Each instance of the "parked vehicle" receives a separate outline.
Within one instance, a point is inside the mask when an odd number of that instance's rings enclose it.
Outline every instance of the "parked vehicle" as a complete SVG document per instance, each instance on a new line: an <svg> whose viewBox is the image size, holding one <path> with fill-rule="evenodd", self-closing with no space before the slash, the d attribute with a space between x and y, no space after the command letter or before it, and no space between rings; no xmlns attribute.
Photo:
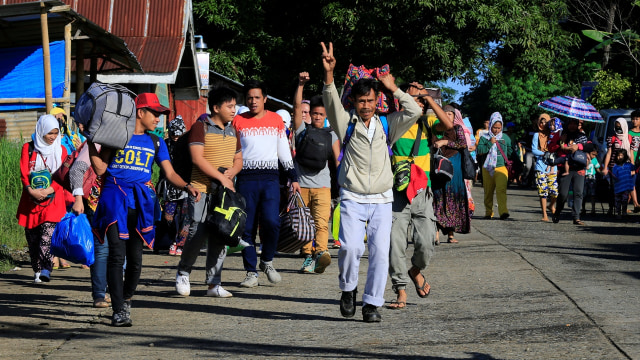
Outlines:
<svg viewBox="0 0 640 360"><path fill-rule="evenodd" d="M630 119L631 119L630 113L636 109L604 109L599 111L605 122L596 124L595 128L589 135L589 139L598 147L598 160L602 163L607 152L607 137L612 135L614 132L614 126L615 120L621 117L626 119L630 128L632 127Z"/></svg>

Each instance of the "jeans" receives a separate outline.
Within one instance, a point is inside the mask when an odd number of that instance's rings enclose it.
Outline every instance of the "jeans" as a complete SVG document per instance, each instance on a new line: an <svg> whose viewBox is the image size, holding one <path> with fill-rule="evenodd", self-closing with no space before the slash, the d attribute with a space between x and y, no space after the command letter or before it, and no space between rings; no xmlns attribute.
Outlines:
<svg viewBox="0 0 640 360"><path fill-rule="evenodd" d="M572 207L572 214L573 220L579 220L582 207L584 182L585 176L578 173L577 171L571 170L568 175L561 176L558 181L559 183L559 193L556 205L556 210L554 216L559 217L564 207L566 199L567 201L570 186L573 182L573 193L574 199Z"/></svg>
<svg viewBox="0 0 640 360"><path fill-rule="evenodd" d="M94 262L90 267L90 272L92 287L92 296L93 300L104 299L107 288L107 265L109 250L107 236L104 237L103 243L100 243L99 239L94 233ZM86 211L85 213L90 224L92 224L93 218L93 211L91 211L85 199L83 199Z"/></svg>
<svg viewBox="0 0 640 360"><path fill-rule="evenodd" d="M367 244L369 252L369 263L364 291L362 299L364 304L368 304L379 307L384 305L384 292L388 275L390 242L392 215L392 203L359 203L355 201L345 199L340 202L340 230L339 239L341 246L338 254L339 276L339 286L342 291L352 291L357 288L360 260L364 253L365 247L364 239L366 234L368 239Z"/></svg>
<svg viewBox="0 0 640 360"><path fill-rule="evenodd" d="M202 193L200 201L196 201L194 197L189 196L188 200L188 216L191 220L189 231L178 266L178 272L182 275L189 275L205 240L207 240L206 275L206 283L210 285L221 285L221 274L223 263L226 257L227 250L225 245L215 241L215 234L209 231L209 227L204 222L207 216L206 201L206 193Z"/></svg>
<svg viewBox="0 0 640 360"><path fill-rule="evenodd" d="M301 196L307 207L309 207L315 224L315 241L305 244L302 248L301 253L304 255L310 255L313 253L319 253L328 249L328 223L331 213L331 188L301 188Z"/></svg>
<svg viewBox="0 0 640 360"><path fill-rule="evenodd" d="M107 263L107 281L112 301L112 307L115 313L119 311L123 308L124 301L132 298L140 278L142 264L143 240L140 236L136 228L137 218L137 211L133 209L128 209L128 221L130 238L126 240L120 240L118 226L117 222L109 227L107 233L109 251ZM125 271L124 281L123 279L123 267L126 259L127 265Z"/></svg>
<svg viewBox="0 0 640 360"><path fill-rule="evenodd" d="M255 235L259 224L260 228L260 241L262 245L261 262L271 262L276 252L280 229L279 207L280 203L280 188L278 178L252 179L244 179L241 177L237 179L236 190L243 195L246 201L246 208L247 216L243 240L251 245L244 248L242 252L245 271L250 272L257 272L256 268L257 264L257 254L255 248Z"/></svg>
<svg viewBox="0 0 640 360"><path fill-rule="evenodd" d="M98 237L94 235L94 254L95 258L94 263L90 266L90 270L92 289L92 296L94 300L99 299L104 299L107 288L107 264L109 252L109 246L107 237L104 238L104 243L101 244Z"/></svg>

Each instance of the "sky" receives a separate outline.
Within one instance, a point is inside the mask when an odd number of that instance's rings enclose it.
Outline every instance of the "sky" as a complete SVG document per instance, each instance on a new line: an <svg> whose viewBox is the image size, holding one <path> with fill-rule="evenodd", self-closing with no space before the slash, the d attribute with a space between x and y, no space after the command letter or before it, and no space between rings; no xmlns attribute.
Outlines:
<svg viewBox="0 0 640 360"><path fill-rule="evenodd" d="M458 92L456 96L456 102L459 103L461 98L464 93L470 89L470 85L465 85L458 82L451 80L453 79L448 79L445 84L447 84L445 85L454 89Z"/></svg>

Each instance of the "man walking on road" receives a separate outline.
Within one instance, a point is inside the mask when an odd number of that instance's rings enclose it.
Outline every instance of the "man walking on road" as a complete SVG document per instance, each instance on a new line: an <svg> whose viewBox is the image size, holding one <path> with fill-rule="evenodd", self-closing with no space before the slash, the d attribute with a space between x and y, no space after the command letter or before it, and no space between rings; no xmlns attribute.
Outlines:
<svg viewBox="0 0 640 360"><path fill-rule="evenodd" d="M209 94L209 105L211 116L204 115L192 127L189 134L189 149L193 163L192 170L192 185L203 194L212 193L219 185L235 191L233 179L242 168L242 153L237 140L235 130L230 124L235 115L236 93L227 87L222 87L212 90ZM193 197L188 197L188 217L191 221L188 234L178 266L176 277L176 291L183 296L188 296L190 292L189 276L205 239L208 241L206 266L206 281L208 285L207 296L220 297L229 297L233 295L221 286L221 272L226 253L226 246L215 239L215 234L211 232L205 222L207 215L206 196L202 196L199 201Z"/></svg>
<svg viewBox="0 0 640 360"><path fill-rule="evenodd" d="M392 301L388 308L393 309L401 309L406 307L407 296L406 287L410 280L414 283L418 297L425 298L430 294L430 287L421 271L427 268L433 254L437 230L436 225L436 219L433 208L433 195L431 191L429 176L430 168L430 151L428 141L428 127L431 122L424 116L394 143L392 160L393 164L412 158L410 177L410 182L406 189L401 191L394 189L394 199L392 207L393 219L391 233L390 258L389 274L392 281L393 290L397 295L396 300ZM426 113L429 107L433 110L446 129L453 128L453 122L436 102L431 97L423 86L417 83L410 83L406 91ZM407 270L406 259L407 244L409 239L414 243L414 251L411 261L412 267ZM408 240L408 231L411 227L411 235Z"/></svg>
<svg viewBox="0 0 640 360"><path fill-rule="evenodd" d="M237 176L236 190L245 197L247 216L243 240L249 244L242 252L246 276L239 286L250 288L258 286L257 255L255 248L255 236L258 223L260 227L260 238L262 246L260 269L264 272L271 283L281 282L281 277L273 266L272 262L276 251L280 228L279 207L280 203L279 162L282 166L292 184L293 191L301 192L294 166L283 120L278 114L265 109L267 98L266 86L258 81L250 80L245 83L244 94L249 111L234 117L233 124L242 147L243 165L242 172Z"/></svg>
<svg viewBox="0 0 640 360"><path fill-rule="evenodd" d="M322 58L324 70L324 80L323 99L331 127L343 142L347 134L347 130L352 122L353 132L345 146L339 174L341 218L339 239L342 245L338 253L339 283L342 293L340 304L341 314L345 317L351 317L355 315L359 263L365 249L364 242L365 234L368 238L369 265L363 297L363 321L368 322L378 322L382 320L377 308L384 304L384 291L388 272L391 222L391 204L393 200L392 184L393 180L386 136L392 144L413 125L422 112L411 96L398 89L391 74L386 74L379 77L379 81L398 99L404 110L387 115L389 134L385 134L384 125L376 114L377 84L373 79L361 79L352 87L355 109L349 112L344 109L334 82L334 72L336 60L333 54L333 45L329 42L329 49L321 42L323 51Z"/></svg>

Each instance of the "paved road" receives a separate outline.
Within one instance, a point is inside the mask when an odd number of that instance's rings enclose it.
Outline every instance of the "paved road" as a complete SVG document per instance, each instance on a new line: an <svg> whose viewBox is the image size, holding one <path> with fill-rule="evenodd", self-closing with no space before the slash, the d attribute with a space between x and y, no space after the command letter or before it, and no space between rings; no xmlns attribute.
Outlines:
<svg viewBox="0 0 640 360"><path fill-rule="evenodd" d="M177 258L146 253L141 283L134 299L132 314L133 328L114 328L108 325L111 310L92 309L88 271L76 267L55 272L51 283L40 286L30 285L32 274L27 263L22 270L0 274L0 357L10 359L203 358L262 358L453 359L640 359L640 280L638 224L605 222L603 216L593 219L585 218L586 226L573 226L568 216L559 224L539 223L538 204L534 191L509 188L509 201L513 221L483 220L484 211L479 208L471 234L457 236L460 244L440 244L426 274L433 291L427 299L419 299L411 288L406 310L382 310L383 322L376 324L362 323L359 309L355 319L343 319L338 311L337 250L332 250L333 263L323 275L297 274L302 259L292 256L280 256L274 263L283 275L283 283L250 289L237 287L244 276L240 255L234 254L228 258L223 278L225 287L235 295L232 299L204 298L204 258L199 259L192 277L192 295L184 299L173 291ZM482 201L482 188L474 188L475 199ZM395 297L388 284L386 295L388 302ZM366 258L361 269L361 290L366 268ZM632 216L630 220L639 221L640 216Z"/></svg>

